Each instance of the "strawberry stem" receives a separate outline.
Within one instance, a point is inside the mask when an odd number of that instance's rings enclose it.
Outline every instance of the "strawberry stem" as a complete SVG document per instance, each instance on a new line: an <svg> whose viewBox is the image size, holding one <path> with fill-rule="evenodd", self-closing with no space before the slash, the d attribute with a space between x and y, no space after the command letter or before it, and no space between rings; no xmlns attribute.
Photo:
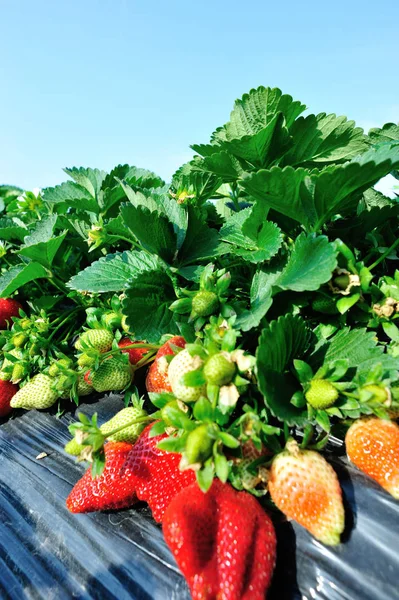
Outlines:
<svg viewBox="0 0 399 600"><path fill-rule="evenodd" d="M136 424L144 423L148 421L155 420L153 416L151 415L146 415L148 416L138 418L131 421L117 428L116 428L109 432L107 432L106 439L124 429Z"/></svg>
<svg viewBox="0 0 399 600"><path fill-rule="evenodd" d="M397 238L393 244L376 260L373 264L368 267L369 271L370 271L380 264L399 244L399 238Z"/></svg>

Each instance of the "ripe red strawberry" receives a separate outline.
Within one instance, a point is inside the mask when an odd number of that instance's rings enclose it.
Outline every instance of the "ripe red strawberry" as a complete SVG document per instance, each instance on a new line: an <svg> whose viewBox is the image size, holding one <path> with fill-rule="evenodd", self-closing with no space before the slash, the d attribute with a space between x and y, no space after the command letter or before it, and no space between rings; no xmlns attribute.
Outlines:
<svg viewBox="0 0 399 600"><path fill-rule="evenodd" d="M208 493L203 493L195 483L181 491L171 502L165 513L163 527L165 539L187 581L191 591L193 600L264 600L266 592L270 584L275 564L276 550L276 537L272 522L254 497L246 492L237 492L228 484L224 484L215 479Z"/></svg>
<svg viewBox="0 0 399 600"><path fill-rule="evenodd" d="M174 354L173 350L170 346L170 344L183 348L185 347L186 343L183 337L179 336L173 337L160 347L157 353L154 361L151 365L148 371L146 381L146 387L148 392L173 392L167 374L168 368L168 364L163 357Z"/></svg>
<svg viewBox="0 0 399 600"><path fill-rule="evenodd" d="M11 408L10 402L12 398L17 392L19 388L15 385L9 381L0 380L0 418L7 416L12 410L12 406Z"/></svg>
<svg viewBox="0 0 399 600"><path fill-rule="evenodd" d="M134 504L137 500L132 482L132 474L123 468L127 457L129 453L132 449L132 445L124 442L110 442L105 445L105 450L106 462L104 470L101 476L93 479L90 468L80 480L76 484L69 495L66 501L67 508L74 513L90 512L100 510L104 510L126 508Z"/></svg>
<svg viewBox="0 0 399 600"><path fill-rule="evenodd" d="M344 512L341 489L335 471L319 453L309 450L300 450L296 442L291 440L284 451L276 456L272 463L268 485L272 500L286 516L295 520L308 530L311 534L326 545L337 545L340 541L340 536L344 528Z"/></svg>
<svg viewBox="0 0 399 600"><path fill-rule="evenodd" d="M195 473L191 470L180 472L179 467L181 455L163 451L157 448L157 443L167 435L148 438L152 423L142 433L134 446L123 442L110 442L105 445L106 457L106 463L104 473L92 483L90 468L83 478L76 484L67 500L67 506L71 512L85 512L130 506L135 497L148 503L153 513L154 520L160 522L168 505L177 493L195 481Z"/></svg>
<svg viewBox="0 0 399 600"><path fill-rule="evenodd" d="M169 504L176 494L195 481L195 474L193 470L180 471L179 466L181 458L181 454L166 452L157 448L159 441L164 438L166 434L150 438L149 433L153 424L149 424L144 430L126 459L125 468L135 479L135 491L138 499L147 502L151 508L154 519L158 522L162 521L164 513Z"/></svg>
<svg viewBox="0 0 399 600"><path fill-rule="evenodd" d="M146 348L131 348L127 350L122 350L123 353L127 353L129 356L129 362L134 365L138 363L149 350ZM119 341L118 345L121 349L127 346L130 346L135 343L139 344L146 343L139 340L131 340L128 336Z"/></svg>
<svg viewBox="0 0 399 600"><path fill-rule="evenodd" d="M19 317L19 310L22 309L22 305L14 299L8 298L0 298L0 331L11 327L12 323L11 317Z"/></svg>
<svg viewBox="0 0 399 600"><path fill-rule="evenodd" d="M347 453L350 460L360 469L376 481L395 498L399 500L399 426L393 422L376 418L358 420L353 423L347 432L345 440Z"/></svg>

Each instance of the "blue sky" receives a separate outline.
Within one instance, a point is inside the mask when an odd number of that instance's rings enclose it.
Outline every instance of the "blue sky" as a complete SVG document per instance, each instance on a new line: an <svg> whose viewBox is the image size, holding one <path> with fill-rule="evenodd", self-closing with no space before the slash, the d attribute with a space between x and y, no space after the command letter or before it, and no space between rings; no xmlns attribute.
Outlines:
<svg viewBox="0 0 399 600"><path fill-rule="evenodd" d="M334 112L347 115L365 128L399 120L398 37L399 0L336 0L332 2L287 0L283 2L223 0L182 1L126 0L0 0L0 183L16 184L26 188L52 186L66 179L61 169L67 166L91 166L108 170L118 163L128 163L152 169L168 179L176 168L191 157L189 143L206 142L214 128L227 120L235 98L259 85L276 86L305 103L312 112Z"/></svg>

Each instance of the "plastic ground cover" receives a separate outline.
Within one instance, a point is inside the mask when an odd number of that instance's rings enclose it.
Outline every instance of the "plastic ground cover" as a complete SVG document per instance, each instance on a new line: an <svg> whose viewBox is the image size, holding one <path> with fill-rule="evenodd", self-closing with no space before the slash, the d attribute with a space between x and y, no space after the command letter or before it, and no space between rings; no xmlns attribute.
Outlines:
<svg viewBox="0 0 399 600"><path fill-rule="evenodd" d="M64 453L63 446L70 437L66 426L75 419L72 413L59 418L32 410L0 425L0 598L14 600L62 600L72 598L87 600L188 600L191 595L164 541L160 527L155 524L147 507L143 505L124 511L72 516L65 507L65 498L86 467ZM279 541L277 567L269 599L274 600L318 599L323 600L394 600L399 597L399 504L370 480L348 464L340 449L334 448L328 457L338 472L347 506L348 524L343 544L336 548L328 548L316 541L302 528L294 523L279 521L276 526ZM79 408L88 415L97 412L101 423L123 406L118 396L111 396ZM43 459L35 459L40 453L47 453Z"/></svg>

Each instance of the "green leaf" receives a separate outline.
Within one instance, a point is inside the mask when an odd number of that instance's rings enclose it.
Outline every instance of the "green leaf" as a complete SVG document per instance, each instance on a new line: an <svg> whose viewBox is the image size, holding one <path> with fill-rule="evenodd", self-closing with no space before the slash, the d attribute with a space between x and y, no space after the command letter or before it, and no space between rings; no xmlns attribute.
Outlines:
<svg viewBox="0 0 399 600"><path fill-rule="evenodd" d="M157 270L145 271L133 277L126 291L126 296L123 302L123 314L127 316L128 325L138 339L145 339L151 342L158 342L161 336L167 333L172 334L179 334L179 329L174 318L174 313L169 310L169 306L176 297L172 280L163 267L159 266Z"/></svg>
<svg viewBox="0 0 399 600"><path fill-rule="evenodd" d="M311 174L303 168L294 169L289 166L282 169L278 167L273 167L269 170L261 170L256 173L245 173L240 184L249 195L271 208L303 224L309 229L316 231L320 229L324 223L334 215L338 213L344 214L355 210L363 192L399 165L399 144L392 143L382 145L372 149L342 165L327 168L320 172Z"/></svg>
<svg viewBox="0 0 399 600"><path fill-rule="evenodd" d="M190 206L188 209L188 224L186 237L182 246L179 252L177 260L180 268L205 259L212 258L222 253L222 249L218 232L215 229L209 228L198 210Z"/></svg>
<svg viewBox="0 0 399 600"><path fill-rule="evenodd" d="M197 471L196 472L196 476L198 484L200 488L204 493L208 491L212 484L215 471L214 465L212 461L207 461L206 465Z"/></svg>
<svg viewBox="0 0 399 600"><path fill-rule="evenodd" d="M299 117L292 125L290 133L293 137L293 146L282 159L281 166L287 165L312 167L316 166L321 167L326 164L346 161L367 150L370 144L362 129L355 127L354 121L348 121L345 116L338 117L334 114L322 113L318 115L309 115L305 117Z"/></svg>
<svg viewBox="0 0 399 600"><path fill-rule="evenodd" d="M193 413L195 419L201 421L212 421L214 417L214 411L211 404L207 398L202 397L194 404Z"/></svg>
<svg viewBox="0 0 399 600"><path fill-rule="evenodd" d="M233 182L237 180L239 176L245 172L237 159L226 151L220 151L201 159L195 161L195 166L198 170L212 173L221 178L223 182ZM197 146L192 146L193 150L197 150Z"/></svg>
<svg viewBox="0 0 399 600"><path fill-rule="evenodd" d="M385 333L389 338L395 342L399 343L399 329L394 323L388 322L383 322L382 325L383 329Z"/></svg>
<svg viewBox="0 0 399 600"><path fill-rule="evenodd" d="M390 123L386 123L382 128L376 128L370 129L368 134L372 142L375 143L395 141L399 141L399 124Z"/></svg>
<svg viewBox="0 0 399 600"><path fill-rule="evenodd" d="M309 363L316 369L322 364L330 364L340 359L348 359L348 368L356 369L358 373L366 373L380 362L385 373L390 370L397 370L399 367L399 360L389 355L384 353L384 347L377 344L374 332L363 328L359 329L351 329L347 327L341 330L332 338L329 341L325 342L315 350L309 359Z"/></svg>
<svg viewBox="0 0 399 600"><path fill-rule="evenodd" d="M136 207L131 204L123 204L121 207L121 214L125 224L140 242L144 249L155 254L157 254L167 262L172 263L177 247L177 238L171 222L163 215L156 212L152 212L148 209L140 206Z"/></svg>
<svg viewBox="0 0 399 600"><path fill-rule="evenodd" d="M313 291L319 289L321 285L329 281L332 273L337 265L337 252L326 236L317 236L314 234L307 235L303 232L296 240L287 264L276 283L281 289L292 290L297 292L308 291Z"/></svg>
<svg viewBox="0 0 399 600"><path fill-rule="evenodd" d="M48 268L50 268L57 252L65 238L67 234L67 231L62 234L52 238L45 242L40 242L22 247L17 253L31 259L39 263Z"/></svg>
<svg viewBox="0 0 399 600"><path fill-rule="evenodd" d="M201 204L213 196L216 191L220 186L222 182L217 176L211 173L201 172L195 170L191 162L183 165L173 176L171 187L176 196L177 201L180 197L184 202L186 198L189 203ZM190 195L194 197L189 199Z"/></svg>
<svg viewBox="0 0 399 600"><path fill-rule="evenodd" d="M65 209L71 207L77 209L75 210L92 212L98 214L99 210L99 206L97 202L88 191L87 189L75 183L69 181L61 184L53 188L47 188L43 191L42 196L45 203L49 204L64 205Z"/></svg>
<svg viewBox="0 0 399 600"><path fill-rule="evenodd" d="M44 219L37 221L34 230L30 234L25 237L24 241L24 245L27 246L49 241L52 237L57 220L57 215L52 215Z"/></svg>
<svg viewBox="0 0 399 600"><path fill-rule="evenodd" d="M258 326L272 304L272 287L279 275L279 273L267 273L263 271L257 271L254 276L252 281L250 293L250 309L245 311L238 315L234 327L243 331L247 331Z"/></svg>
<svg viewBox="0 0 399 600"><path fill-rule="evenodd" d="M65 168L64 172L70 176L75 182L88 191L88 192L93 198L97 198L102 186L102 184L106 176L106 172L97 169L71 167L73 168Z"/></svg>
<svg viewBox="0 0 399 600"><path fill-rule="evenodd" d="M360 293L356 293L349 296L343 297L338 300L336 304L336 306L340 314L344 314L353 306L357 303L360 298Z"/></svg>
<svg viewBox="0 0 399 600"><path fill-rule="evenodd" d="M294 359L302 358L308 347L310 334L302 317L289 314L271 322L262 332L256 354L257 361L256 372L259 388L264 397L266 404L274 416L290 425L301 425L305 422L307 414L306 410L294 406L291 402L291 398L298 389L298 383L289 371Z"/></svg>
<svg viewBox="0 0 399 600"><path fill-rule="evenodd" d="M6 241L17 240L22 242L24 238L28 233L25 224L21 221L17 221L12 218L4 217L0 219L0 239Z"/></svg>
<svg viewBox="0 0 399 600"><path fill-rule="evenodd" d="M251 218L254 208L247 208L237 213L234 213L227 221L220 231L220 236L222 240L235 246L235 254L241 256L247 261L255 263L268 260L274 256L280 248L282 243L282 237L281 230L273 223L262 219L255 221Z"/></svg>
<svg viewBox="0 0 399 600"><path fill-rule="evenodd" d="M204 385L206 381L202 368L188 372L184 374L181 379L181 383L186 386L191 387L198 387Z"/></svg>
<svg viewBox="0 0 399 600"><path fill-rule="evenodd" d="M0 297L7 297L25 284L37 279L45 277L46 279L48 277L48 273L42 265L34 262L31 262L15 266L4 273L0 278Z"/></svg>
<svg viewBox="0 0 399 600"><path fill-rule="evenodd" d="M229 469L229 464L225 456L216 452L214 455L215 471L218 478L224 483L226 483L229 473L230 467Z"/></svg>
<svg viewBox="0 0 399 600"><path fill-rule="evenodd" d="M281 91L277 88L266 88L261 86L256 89L252 89L248 94L244 94L242 98L236 101L228 123L223 127L221 131L216 132L212 137L218 141L225 139L229 140L240 138L247 135L253 135L264 129L277 113L281 112L284 116L286 125L289 128L297 117L304 111L306 107L288 95L283 95Z"/></svg>
<svg viewBox="0 0 399 600"><path fill-rule="evenodd" d="M127 287L132 278L145 271L149 271L161 268L163 263L155 256L150 255L146 252L126 251L122 253L111 254L101 258L79 273L70 280L67 285L72 289L80 291L85 291L94 293L115 292L121 291Z"/></svg>
<svg viewBox="0 0 399 600"><path fill-rule="evenodd" d="M281 112L276 114L266 126L256 133L227 141L221 143L221 147L227 152L246 161L257 168L266 167L285 153L292 144L288 130L284 125L284 117Z"/></svg>

